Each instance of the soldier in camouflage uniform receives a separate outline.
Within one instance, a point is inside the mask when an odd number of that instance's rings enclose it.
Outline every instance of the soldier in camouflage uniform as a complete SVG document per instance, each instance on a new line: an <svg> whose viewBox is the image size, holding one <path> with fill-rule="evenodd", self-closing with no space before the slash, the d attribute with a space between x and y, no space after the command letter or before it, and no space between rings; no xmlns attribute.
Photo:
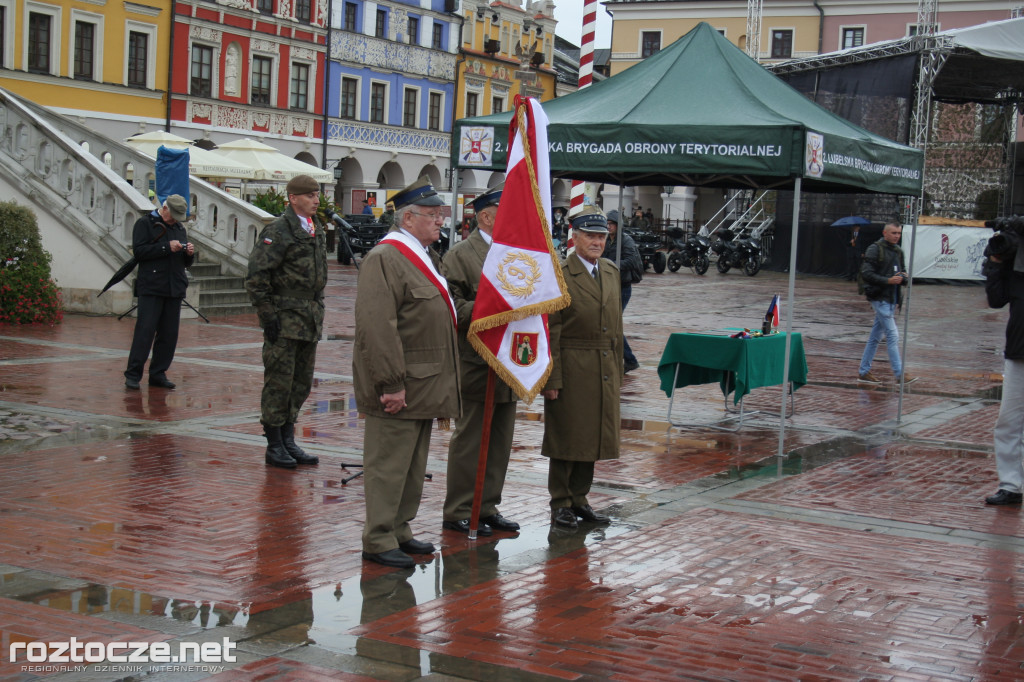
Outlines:
<svg viewBox="0 0 1024 682"><path fill-rule="evenodd" d="M298 175L289 182L286 189L289 204L284 213L264 228L250 256L246 287L264 330L263 360L265 372L261 403L261 420L268 443L265 460L268 465L293 468L298 464L318 464L318 458L303 451L294 441L294 428L299 410L311 391L317 344L321 336L324 314L323 293L327 280L327 262L324 226L315 214L319 205L319 184L309 175Z"/></svg>

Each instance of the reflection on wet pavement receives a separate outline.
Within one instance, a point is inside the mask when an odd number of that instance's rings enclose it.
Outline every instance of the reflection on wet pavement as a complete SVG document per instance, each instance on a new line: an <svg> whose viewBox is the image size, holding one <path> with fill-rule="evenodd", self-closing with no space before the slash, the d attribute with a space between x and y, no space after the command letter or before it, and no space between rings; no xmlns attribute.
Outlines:
<svg viewBox="0 0 1024 682"><path fill-rule="evenodd" d="M14 641L213 641L223 636L238 644L239 660L220 673L152 671L146 679L452 679L525 681L627 679L1015 679L1023 676L1024 516L1016 509L989 509L980 502L995 487L990 435L998 409L1004 317L982 308L972 287L916 287L908 364L921 378L904 397L901 423L892 384L867 389L856 383L856 366L868 332L871 310L840 281L799 278L796 317L808 353L809 383L796 393L796 413L787 424L783 458L777 458L779 387L756 389L746 399L750 410L764 410L736 433L669 427L656 369L668 333L750 325L785 279L768 271L751 278L679 273L652 275L634 290L625 325L642 367L623 378L622 458L598 463L591 504L613 516L612 526L562 530L549 523L542 401L520 405L502 513L524 525L521 533L474 540L440 529L450 432L433 432L423 501L413 532L441 549L404 572L366 563L359 558L365 490L359 478L342 483L361 461L363 431L350 386L354 269L331 264L326 340L319 347L316 385L296 428L303 445L321 456L321 465L289 472L263 467L258 405L262 375L255 315L184 324L172 373L178 389L126 392L119 377L132 326L112 319L68 317L60 328L0 328L0 651ZM675 406L694 421L711 422L724 416L718 385L686 387ZM110 680L103 672L45 674L21 670L0 658L0 680Z"/></svg>

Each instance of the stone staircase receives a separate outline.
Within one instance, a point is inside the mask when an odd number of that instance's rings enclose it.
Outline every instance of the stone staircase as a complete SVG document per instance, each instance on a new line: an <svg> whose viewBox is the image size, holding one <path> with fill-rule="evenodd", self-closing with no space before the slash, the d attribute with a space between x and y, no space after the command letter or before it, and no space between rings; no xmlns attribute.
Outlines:
<svg viewBox="0 0 1024 682"><path fill-rule="evenodd" d="M254 309L244 288L244 278L240 276L221 275L221 265L214 263L197 263L190 268L190 289L194 288L198 293L197 307L205 316L216 316L249 313L253 313ZM190 294L189 299L195 298Z"/></svg>

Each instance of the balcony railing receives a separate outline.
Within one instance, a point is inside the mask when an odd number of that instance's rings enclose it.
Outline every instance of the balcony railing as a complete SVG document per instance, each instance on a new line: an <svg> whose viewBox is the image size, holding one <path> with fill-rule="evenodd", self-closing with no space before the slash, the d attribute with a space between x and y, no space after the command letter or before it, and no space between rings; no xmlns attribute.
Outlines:
<svg viewBox="0 0 1024 682"><path fill-rule="evenodd" d="M62 223L72 222L84 248L91 250L110 268L107 277L129 257L133 225L140 215L154 206L147 198L150 179L155 178L155 160L122 142L105 137L82 124L0 89L0 131L6 131L0 142L0 172L17 174L11 180L30 189L26 194L36 198L35 210L49 212ZM246 272L249 253L260 231L273 216L193 176L190 180L191 217L186 224L190 240L195 242L202 262L219 263L222 274L242 275ZM107 281L98 273L95 281Z"/></svg>

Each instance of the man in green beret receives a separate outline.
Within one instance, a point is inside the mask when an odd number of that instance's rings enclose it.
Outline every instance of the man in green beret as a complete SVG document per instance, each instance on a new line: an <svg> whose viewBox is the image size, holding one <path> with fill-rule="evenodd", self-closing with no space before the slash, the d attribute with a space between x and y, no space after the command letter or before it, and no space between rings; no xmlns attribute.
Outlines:
<svg viewBox="0 0 1024 682"><path fill-rule="evenodd" d="M317 345L321 336L324 314L323 293L327 280L327 253L324 227L316 214L319 204L320 186L309 175L298 175L287 184L286 191L289 204L284 213L265 227L250 255L248 273L245 284L264 331L263 359L265 371L261 403L261 421L268 444L265 456L266 465L295 469L297 464L316 465L319 458L303 451L294 441L294 430L299 411L311 390Z"/></svg>

